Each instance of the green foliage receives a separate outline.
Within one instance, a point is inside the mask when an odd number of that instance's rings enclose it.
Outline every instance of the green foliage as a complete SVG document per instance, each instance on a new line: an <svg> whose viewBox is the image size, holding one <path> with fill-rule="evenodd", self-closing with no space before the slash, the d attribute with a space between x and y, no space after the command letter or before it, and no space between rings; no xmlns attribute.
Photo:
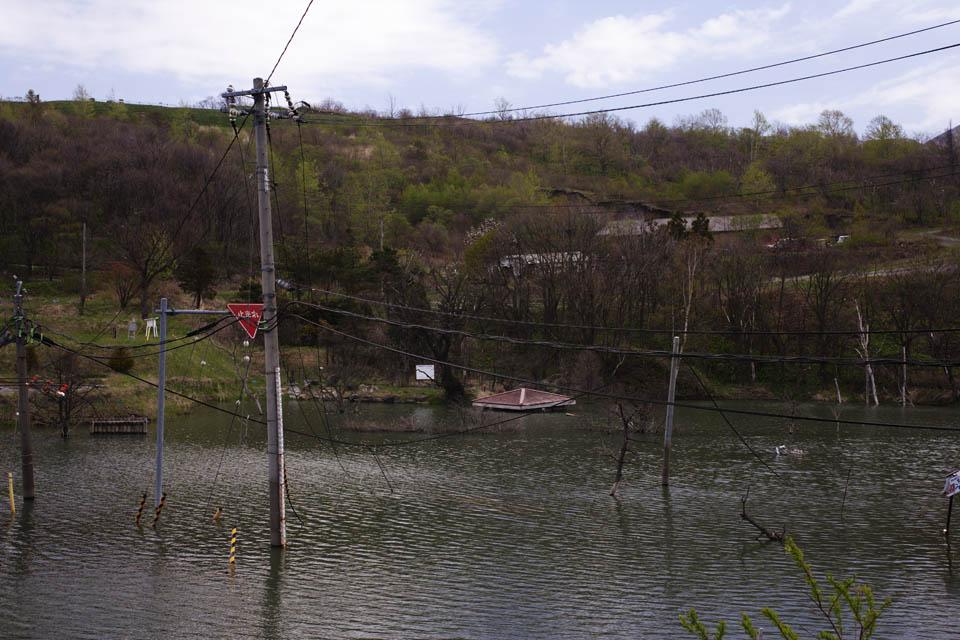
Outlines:
<svg viewBox="0 0 960 640"><path fill-rule="evenodd" d="M706 627L701 621L695 609L690 609L687 615L681 614L678 616L683 627L688 631L695 634L698 640L720 640L724 637L726 630L726 623L722 620L718 621L716 629L712 637Z"/></svg>
<svg viewBox="0 0 960 640"><path fill-rule="evenodd" d="M219 278L220 271L211 254L203 246L196 246L180 261L175 270L175 275L181 288L194 296L194 305L199 306L201 300L213 298L216 294L215 286Z"/></svg>
<svg viewBox="0 0 960 640"><path fill-rule="evenodd" d="M700 240L708 242L712 242L713 236L709 229L709 220L703 212L699 212L696 217L692 220L688 230L686 220L680 212L675 212L667 224L667 230L670 236L676 240L691 239Z"/></svg>
<svg viewBox="0 0 960 640"><path fill-rule="evenodd" d="M236 295L231 297L234 302L257 302L263 299L262 284L258 281L251 279L243 283L238 287Z"/></svg>
<svg viewBox="0 0 960 640"><path fill-rule="evenodd" d="M727 171L707 172L698 172L694 171L686 174L681 180L680 187L683 197L691 199L701 199L736 193L737 188L736 181Z"/></svg>
<svg viewBox="0 0 960 640"><path fill-rule="evenodd" d="M816 637L820 640L842 640L846 637L858 640L869 640L876 630L878 617L892 601L886 598L878 607L870 587L856 582L856 576L839 580L828 574L826 579L834 593L827 596L805 559L802 551L790 537L785 540L785 550L790 555L804 579L810 599L828 626L827 630L820 631ZM707 629L701 621L695 609L691 609L687 614L679 614L680 623L688 631L694 634L698 640L711 640ZM771 608L765 607L760 611L777 629L784 640L801 640L800 636ZM746 613L742 613L740 624L749 639L756 640L762 637L762 630L758 630ZM726 629L725 622L720 620L712 640L723 639ZM844 615L852 617L852 635L845 635Z"/></svg>
<svg viewBox="0 0 960 640"><path fill-rule="evenodd" d="M741 180L740 187L740 193L745 194L754 194L752 198L755 203L768 201L772 196L771 192L775 190L776 186L769 174L764 169L761 162L755 161L749 165Z"/></svg>
<svg viewBox="0 0 960 640"><path fill-rule="evenodd" d="M124 373L130 372L135 366L135 359L131 356L126 348L120 348L112 351L109 359L107 365L112 369L119 372Z"/></svg>
<svg viewBox="0 0 960 640"><path fill-rule="evenodd" d="M679 240L685 237L688 232L686 226L686 221L681 212L675 212L667 224L667 229L670 236L676 240Z"/></svg>
<svg viewBox="0 0 960 640"><path fill-rule="evenodd" d="M469 245L464 254L464 265L468 272L475 278L480 278L496 258L496 254L494 242L494 232L489 232L482 235Z"/></svg>
<svg viewBox="0 0 960 640"><path fill-rule="evenodd" d="M879 231L867 231L859 233L853 234L843 242L840 246L847 250L869 247L878 247L890 244L889 240L885 237L883 233Z"/></svg>

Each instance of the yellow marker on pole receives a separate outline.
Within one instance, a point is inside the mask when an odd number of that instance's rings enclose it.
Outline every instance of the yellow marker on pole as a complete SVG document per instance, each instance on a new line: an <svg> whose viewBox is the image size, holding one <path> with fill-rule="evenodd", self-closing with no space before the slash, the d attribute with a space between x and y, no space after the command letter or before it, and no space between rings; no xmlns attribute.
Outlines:
<svg viewBox="0 0 960 640"><path fill-rule="evenodd" d="M12 516L15 516L15 502L13 480L13 476L12 472L8 472L8 480L9 494L11 513Z"/></svg>
<svg viewBox="0 0 960 640"><path fill-rule="evenodd" d="M160 502L156 509L155 517L152 524L152 528L156 528L162 510L164 505L167 493L162 493Z"/></svg>
<svg viewBox="0 0 960 640"><path fill-rule="evenodd" d="M229 562L232 574L234 568L235 562L235 557L237 534L237 528L233 527L231 535L231 542Z"/></svg>
<svg viewBox="0 0 960 640"><path fill-rule="evenodd" d="M141 500L135 522L136 525L139 525L144 507L147 494L148 493L144 492Z"/></svg>

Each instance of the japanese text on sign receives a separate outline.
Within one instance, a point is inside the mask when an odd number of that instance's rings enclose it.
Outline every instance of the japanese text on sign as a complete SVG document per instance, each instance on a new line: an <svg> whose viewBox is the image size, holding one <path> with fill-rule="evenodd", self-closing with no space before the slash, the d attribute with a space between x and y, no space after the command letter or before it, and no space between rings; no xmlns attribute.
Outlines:
<svg viewBox="0 0 960 640"><path fill-rule="evenodd" d="M960 493L960 471L957 471L947 476L943 493L943 495L949 497L954 495Z"/></svg>

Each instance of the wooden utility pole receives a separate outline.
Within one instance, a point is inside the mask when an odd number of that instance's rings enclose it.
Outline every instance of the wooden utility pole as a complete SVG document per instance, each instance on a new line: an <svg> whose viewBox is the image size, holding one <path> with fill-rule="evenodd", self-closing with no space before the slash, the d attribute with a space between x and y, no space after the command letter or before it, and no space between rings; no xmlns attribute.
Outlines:
<svg viewBox="0 0 960 640"><path fill-rule="evenodd" d="M18 385L18 411L21 436L22 480L24 500L31 500L35 498L35 489L33 463L32 440L28 398L26 355L25 314L22 307L23 296L22 291L23 282L18 280L16 293L14 297L14 316L18 326L18 336L16 340L16 350Z"/></svg>
<svg viewBox="0 0 960 640"><path fill-rule="evenodd" d="M223 93L223 97L230 98L242 95L252 95L254 99L254 120L256 149L256 169L258 192L263 303L262 323L264 328L266 406L267 411L269 506L271 545L275 547L284 547L286 542L285 523L285 508L283 490L283 451L282 401L277 320L276 275L274 255L268 166L266 92L285 91L285 86L265 87L262 78L253 78L253 90Z"/></svg>
<svg viewBox="0 0 960 640"><path fill-rule="evenodd" d="M679 350L679 336L674 336L673 341L668 393L668 403L666 411L666 417L664 439L664 451L662 471L662 486L669 486L669 463L672 438L672 431L674 412L675 390L679 360L678 356Z"/></svg>

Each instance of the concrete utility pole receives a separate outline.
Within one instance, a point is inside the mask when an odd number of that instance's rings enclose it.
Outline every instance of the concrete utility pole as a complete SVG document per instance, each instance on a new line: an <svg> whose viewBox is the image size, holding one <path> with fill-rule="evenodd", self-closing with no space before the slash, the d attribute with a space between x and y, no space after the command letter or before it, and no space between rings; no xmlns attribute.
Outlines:
<svg viewBox="0 0 960 640"><path fill-rule="evenodd" d="M23 295L22 290L23 282L18 280L16 293L14 297L14 315L18 322L18 336L16 340L16 350L18 385L18 410L21 435L22 481L24 500L31 500L35 498L35 491L31 428L28 397L26 355L25 314L22 308Z"/></svg>
<svg viewBox="0 0 960 640"><path fill-rule="evenodd" d="M201 310L178 310L169 306L167 298L161 298L160 307L156 312L160 314L159 340L161 347L159 354L158 371L158 399L155 486L155 508L159 509L165 495L163 491L163 459L165 415L166 363L167 340L168 316L178 314L209 315L230 315L231 311Z"/></svg>
<svg viewBox="0 0 960 640"><path fill-rule="evenodd" d="M675 391L679 360L677 356L679 352L679 336L674 336L673 341L670 374L669 381L664 440L664 453L662 471L662 486L669 486L669 462L672 439L672 431L674 412Z"/></svg>
<svg viewBox="0 0 960 640"><path fill-rule="evenodd" d="M167 298L162 298L160 304L160 332L159 336L161 347L159 355L158 376L158 399L157 432L155 487L155 508L159 510L163 495L162 489L163 483L163 452L165 417L165 400L167 333L168 307Z"/></svg>
<svg viewBox="0 0 960 640"><path fill-rule="evenodd" d="M81 298L80 314L83 315L85 310L85 303L87 290L86 285L86 222L83 222L82 229L82 275Z"/></svg>
<svg viewBox="0 0 960 640"><path fill-rule="evenodd" d="M253 90L223 93L222 97L229 98L242 95L252 95L254 99L254 117L259 215L263 304L262 323L267 328L264 332L266 401L267 408L269 503L271 546L284 547L286 542L285 525L285 509L283 489L283 461L282 400L279 355L278 329L276 325L277 310L276 289L276 275L274 258L268 165L266 93L286 90L285 86L265 88L262 78L253 78Z"/></svg>

